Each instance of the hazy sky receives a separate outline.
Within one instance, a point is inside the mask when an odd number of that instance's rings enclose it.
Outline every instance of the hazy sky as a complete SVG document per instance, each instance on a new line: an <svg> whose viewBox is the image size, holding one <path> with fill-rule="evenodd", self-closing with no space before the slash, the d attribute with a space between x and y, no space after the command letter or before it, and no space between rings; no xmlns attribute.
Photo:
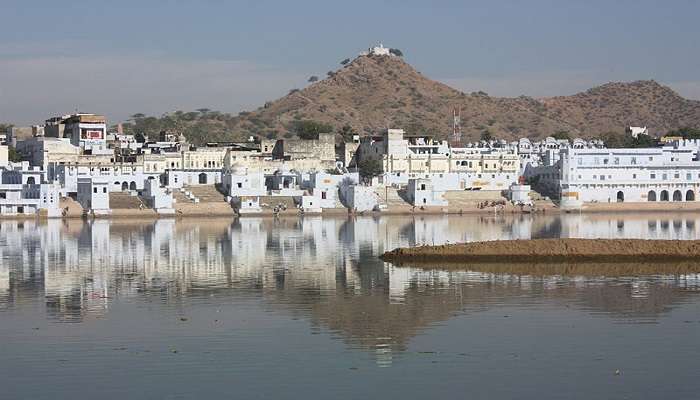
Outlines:
<svg viewBox="0 0 700 400"><path fill-rule="evenodd" d="M74 111L104 113L113 123L137 112L152 114L205 107L234 113L286 94L290 89L303 87L309 75L324 75L341 61L380 41L404 52L406 60L427 76L466 91L482 90L499 96L570 94L607 81L653 79L668 85L687 97L700 99L700 1L566 1L562 0L494 1L253 1L141 1L0 0L0 122L39 123L50 116Z"/></svg>

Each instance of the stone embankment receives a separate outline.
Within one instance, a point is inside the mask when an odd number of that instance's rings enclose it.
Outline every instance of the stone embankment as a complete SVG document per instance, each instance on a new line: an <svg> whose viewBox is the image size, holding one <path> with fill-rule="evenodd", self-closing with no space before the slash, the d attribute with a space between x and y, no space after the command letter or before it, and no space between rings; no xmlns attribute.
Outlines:
<svg viewBox="0 0 700 400"><path fill-rule="evenodd" d="M683 240L598 239L536 239L532 240L507 240L433 246L423 246L407 248L399 248L385 253L381 256L382 260L397 263L422 263L443 262L454 263L477 262L487 263L560 262L605 262L609 263L630 262L660 262L697 260L700 255L700 240L687 241Z"/></svg>

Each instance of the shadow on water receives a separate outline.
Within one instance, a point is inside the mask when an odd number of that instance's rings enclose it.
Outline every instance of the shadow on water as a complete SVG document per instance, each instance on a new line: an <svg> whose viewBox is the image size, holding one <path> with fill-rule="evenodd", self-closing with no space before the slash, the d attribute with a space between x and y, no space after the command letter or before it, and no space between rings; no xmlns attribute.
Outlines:
<svg viewBox="0 0 700 400"><path fill-rule="evenodd" d="M591 278L605 278L650 276L663 277L684 276L700 274L700 262L681 262L639 262L635 263L617 262L604 263L596 262L581 262L561 263L547 262L525 263L509 263L505 264L489 262L483 263L429 262L412 262L400 263L400 267L417 268L425 270L466 271L504 275L514 275L540 277L557 276Z"/></svg>

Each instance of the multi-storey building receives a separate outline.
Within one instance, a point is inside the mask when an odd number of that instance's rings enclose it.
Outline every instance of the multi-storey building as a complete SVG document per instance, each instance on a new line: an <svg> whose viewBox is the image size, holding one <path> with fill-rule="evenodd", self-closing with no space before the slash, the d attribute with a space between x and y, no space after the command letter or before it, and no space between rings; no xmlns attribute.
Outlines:
<svg viewBox="0 0 700 400"><path fill-rule="evenodd" d="M633 202L696 201L700 192L700 160L698 154L700 141L688 141L684 140L659 148L583 149L570 148L561 150L559 161L553 165L535 168L531 176L540 190L555 197L559 197L563 207L579 207L584 203Z"/></svg>
<svg viewBox="0 0 700 400"><path fill-rule="evenodd" d="M379 182L386 185L408 185L409 179L420 178L433 178L438 190L463 190L467 189L502 190L508 187L512 182L517 182L520 162L518 155L514 150L484 147L451 148L446 141L438 141L429 136L405 136L402 129L388 129L383 136L368 136L363 138L357 152L358 161L373 159L381 162L383 173Z"/></svg>

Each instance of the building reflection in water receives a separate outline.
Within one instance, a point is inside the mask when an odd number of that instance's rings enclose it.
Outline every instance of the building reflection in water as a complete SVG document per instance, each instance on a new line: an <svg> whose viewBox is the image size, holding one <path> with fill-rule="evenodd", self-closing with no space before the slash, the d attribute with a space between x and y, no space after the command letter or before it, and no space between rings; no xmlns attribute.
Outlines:
<svg viewBox="0 0 700 400"><path fill-rule="evenodd" d="M517 306L525 297L540 298L621 319L655 319L698 289L698 277L685 275L659 278L637 277L606 284L601 280L556 276L539 278L490 272L426 270L396 267L382 262L376 256L387 250L401 246L467 241L541 237L622 237L668 239L698 239L698 222L693 216L645 215L614 217L599 215L529 216L409 217L304 218L294 219L243 218L238 220L180 221L164 219L149 223L122 221L8 221L0 223L0 309L43 303L47 315L55 321L78 322L107 316L112 302L128 299L174 304L219 293L232 298L249 295L263 298L265 306L310 320L313 326L326 329L350 344L375 351L379 364L391 364L392 352L404 350L408 340L430 325L460 313L478 312L501 306Z"/></svg>

